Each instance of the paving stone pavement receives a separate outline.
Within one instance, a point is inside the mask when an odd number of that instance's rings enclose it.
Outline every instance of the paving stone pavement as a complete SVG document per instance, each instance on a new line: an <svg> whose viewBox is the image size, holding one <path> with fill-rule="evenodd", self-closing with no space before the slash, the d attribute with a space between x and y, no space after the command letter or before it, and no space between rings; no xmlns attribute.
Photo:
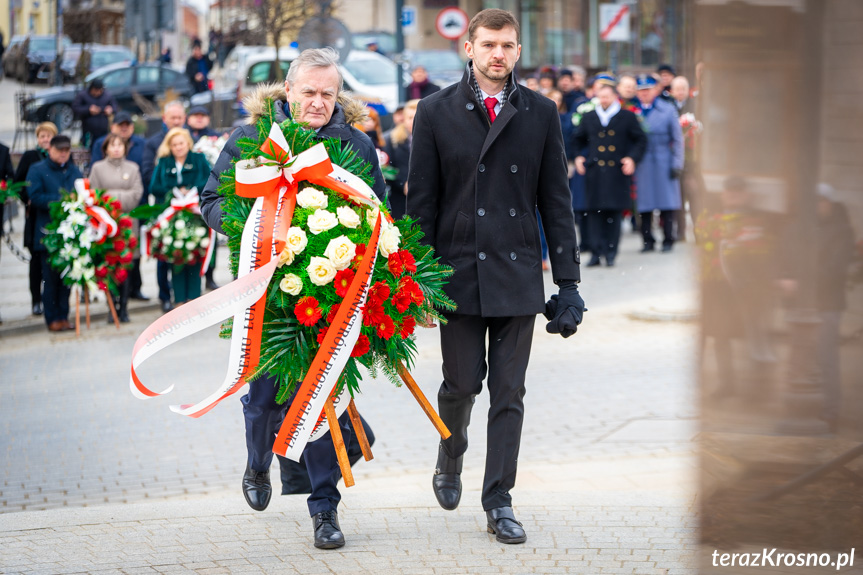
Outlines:
<svg viewBox="0 0 863 575"><path fill-rule="evenodd" d="M355 467L356 486L342 491L341 522L349 543L343 550L323 553L311 547L311 526L302 496L277 497L265 513L253 513L245 504L238 487L246 460L241 411L233 397L199 420L170 413L169 404L192 402L210 393L224 371L228 345L209 330L165 351L143 366L142 376L155 387L177 384L172 395L147 401L136 400L128 391L128 368L133 339L158 312L142 308L119 330L98 321L77 340L73 334L0 332L0 459L0 573L345 573L694 573L697 518L696 480L695 323L633 320L632 312L691 312L695 306L692 246L680 243L673 254L637 254L638 240L627 233L617 268L585 268L581 290L589 308L578 334L566 340L546 333L538 317L527 387L525 421L514 505L530 536L526 545L505 547L486 534L479 498L484 461L486 393L477 398L463 478L466 490L458 512L445 512L437 506L429 485L436 454L435 432L406 389L381 381L367 381L356 403L375 431L374 460ZM441 377L437 329L420 332L414 375L432 403ZM0 304L6 316L6 294L26 290L26 284L12 285L14 261L6 251L0 261ZM554 288L547 273L547 292Z"/></svg>

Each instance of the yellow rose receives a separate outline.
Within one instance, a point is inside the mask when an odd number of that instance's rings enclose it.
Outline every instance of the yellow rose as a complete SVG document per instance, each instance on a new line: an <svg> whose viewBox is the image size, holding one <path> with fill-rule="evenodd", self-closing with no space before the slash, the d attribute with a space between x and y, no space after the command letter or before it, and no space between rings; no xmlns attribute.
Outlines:
<svg viewBox="0 0 863 575"><path fill-rule="evenodd" d="M354 243L344 235L330 240L324 254L331 262L337 271L344 270L350 265L356 254L356 247Z"/></svg>
<svg viewBox="0 0 863 575"><path fill-rule="evenodd" d="M338 219L342 226L353 229L357 228L360 223L360 217L353 209L347 206L339 206L336 211Z"/></svg>
<svg viewBox="0 0 863 575"><path fill-rule="evenodd" d="M329 259L316 256L312 256L309 264L306 269L310 279L315 285L322 286L332 282L335 276L337 271L333 264Z"/></svg>
<svg viewBox="0 0 863 575"><path fill-rule="evenodd" d="M296 255L300 254L304 249L308 243L307 236L304 230L298 227L291 227L288 231L286 239L286 246Z"/></svg>
<svg viewBox="0 0 863 575"><path fill-rule="evenodd" d="M328 200L325 194L321 191L312 187L308 187L297 194L297 204L304 208L315 208L317 209L326 208L328 204Z"/></svg>
<svg viewBox="0 0 863 575"><path fill-rule="evenodd" d="M316 235L333 228L339 223L334 213L322 209L318 209L308 217L307 225L310 232Z"/></svg>
<svg viewBox="0 0 863 575"><path fill-rule="evenodd" d="M379 250L382 256L387 257L392 253L398 251L400 240L400 232L396 226L383 222L379 240Z"/></svg>
<svg viewBox="0 0 863 575"><path fill-rule="evenodd" d="M286 246L279 255L279 260L278 267L281 267L285 265L289 265L293 262L294 258L294 254L290 248Z"/></svg>
<svg viewBox="0 0 863 575"><path fill-rule="evenodd" d="M294 274L286 274L280 282L279 286L281 290L291 295L299 295L303 286L301 278Z"/></svg>

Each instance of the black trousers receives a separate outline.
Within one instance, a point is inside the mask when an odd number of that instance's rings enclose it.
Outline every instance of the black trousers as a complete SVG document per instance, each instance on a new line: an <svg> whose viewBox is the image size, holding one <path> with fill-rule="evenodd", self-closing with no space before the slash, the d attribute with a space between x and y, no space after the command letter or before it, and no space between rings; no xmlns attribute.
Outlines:
<svg viewBox="0 0 863 575"><path fill-rule="evenodd" d="M674 226L676 218L676 210L662 210L660 213L660 220L663 230L663 246L672 246L675 240L674 231ZM642 234L645 247L652 248L656 241L652 232L653 212L640 212Z"/></svg>
<svg viewBox="0 0 863 575"><path fill-rule="evenodd" d="M622 212L613 210L598 210L588 212L588 228L590 235L589 243L594 256L603 256L607 258L615 258L618 251L618 246L620 241Z"/></svg>
<svg viewBox="0 0 863 575"><path fill-rule="evenodd" d="M31 305L34 306L42 302L43 263L47 256L47 252L36 250L30 252L31 258L29 264L29 286L31 297Z"/></svg>
<svg viewBox="0 0 863 575"><path fill-rule="evenodd" d="M140 258L135 258L132 260L133 265L130 271L128 280L129 284L129 292L132 296L138 294L142 288L142 280L140 270Z"/></svg>
<svg viewBox="0 0 863 575"><path fill-rule="evenodd" d="M46 325L50 326L50 324L56 321L68 320L69 312L69 300L71 289L64 284L59 272L55 271L51 266L48 260L47 252L43 252L42 265L43 271L44 285L43 300L44 318Z"/></svg>
<svg viewBox="0 0 863 575"><path fill-rule="evenodd" d="M269 376L265 376L249 383L249 392L241 398L244 413L249 466L255 471L269 471L274 454L272 448L276 436L293 398L280 405L275 400L278 389L273 378ZM311 485L311 493L307 501L310 516L325 511L336 509L340 501L340 494L336 486L341 474L331 434L327 431L325 435L306 445L301 460L305 463ZM346 411L338 420L346 446L352 441L353 431Z"/></svg>
<svg viewBox="0 0 863 575"><path fill-rule="evenodd" d="M452 405L457 402L469 411L475 395L481 393L483 380L488 376L487 384L490 397L487 428L487 450L481 502L485 510L512 505L510 491L515 485L517 464L524 413L525 375L529 360L535 320L535 316L500 317L488 318L466 315L447 315L448 323L440 327L444 378L439 393L442 418L453 434L441 444L449 457L456 458L464 454L467 448L467 422L447 421L443 414L453 412ZM448 404L448 408L443 410L443 404ZM489 343L486 350L486 337Z"/></svg>

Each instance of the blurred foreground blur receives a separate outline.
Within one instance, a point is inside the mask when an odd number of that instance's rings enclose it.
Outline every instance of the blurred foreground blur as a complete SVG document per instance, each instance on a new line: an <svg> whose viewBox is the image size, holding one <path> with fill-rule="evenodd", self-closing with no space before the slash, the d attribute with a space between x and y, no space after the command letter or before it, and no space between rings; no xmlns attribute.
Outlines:
<svg viewBox="0 0 863 575"><path fill-rule="evenodd" d="M702 196L695 228L701 259L702 310L701 375L703 422L701 467L702 525L702 572L730 572L717 566L712 552L760 552L764 547L790 552L848 552L863 541L863 339L863 257L859 240L863 222L863 3L849 0L752 2L703 1L696 2L696 56L698 75L698 115L704 126L699 148ZM794 566L771 572L812 572L811 568Z"/></svg>

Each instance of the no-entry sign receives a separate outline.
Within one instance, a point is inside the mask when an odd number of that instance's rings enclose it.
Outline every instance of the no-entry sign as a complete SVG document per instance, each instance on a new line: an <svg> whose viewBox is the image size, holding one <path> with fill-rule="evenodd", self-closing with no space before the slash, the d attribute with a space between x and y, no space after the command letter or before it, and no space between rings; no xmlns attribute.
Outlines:
<svg viewBox="0 0 863 575"><path fill-rule="evenodd" d="M627 4L610 4L606 3L599 6L600 10L599 16L600 16L599 28L600 32L600 39L604 41L630 41L630 6Z"/></svg>
<svg viewBox="0 0 863 575"><path fill-rule="evenodd" d="M440 11L436 19L436 28L439 34L445 38L451 40L456 40L467 32L468 28L469 20L467 13L463 10L457 7L448 7Z"/></svg>

